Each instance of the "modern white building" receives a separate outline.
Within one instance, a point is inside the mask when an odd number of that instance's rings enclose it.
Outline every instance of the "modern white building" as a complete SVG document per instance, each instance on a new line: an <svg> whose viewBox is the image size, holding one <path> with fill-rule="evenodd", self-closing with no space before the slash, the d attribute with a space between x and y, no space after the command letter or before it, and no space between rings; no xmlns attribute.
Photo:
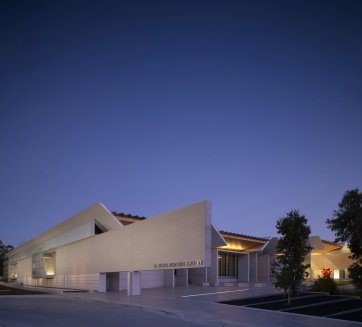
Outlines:
<svg viewBox="0 0 362 327"><path fill-rule="evenodd" d="M183 286L190 285L236 285L245 286L253 283L260 285L271 280L270 265L276 255L277 238L266 239L217 230L211 222L211 204L205 200L193 205L147 219L140 217L110 211L103 205L99 203L77 214L11 251L7 254L8 262L7 268L9 279L26 286L37 286L67 289L80 289L103 292L110 291L127 291L129 295L139 295L142 288ZM322 241L317 236L310 239L314 250L306 259L312 266L312 277L316 277L326 264L334 270L334 277L339 278L346 277L346 269L350 263L346 249L338 244Z"/></svg>

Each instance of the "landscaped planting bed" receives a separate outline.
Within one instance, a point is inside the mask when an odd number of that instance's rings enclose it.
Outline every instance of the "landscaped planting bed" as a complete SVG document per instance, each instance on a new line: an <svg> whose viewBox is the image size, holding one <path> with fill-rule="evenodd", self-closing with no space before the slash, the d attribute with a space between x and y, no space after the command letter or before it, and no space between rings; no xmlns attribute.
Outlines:
<svg viewBox="0 0 362 327"><path fill-rule="evenodd" d="M308 305L313 304L320 304L320 303L332 301L341 299L341 297L337 297L325 295L317 295L309 297L299 298L292 299L290 305L288 305L287 300L280 301L261 304L249 305L251 307L270 310L283 310L296 307Z"/></svg>
<svg viewBox="0 0 362 327"><path fill-rule="evenodd" d="M362 301L358 299L349 298L345 298L346 300L338 302L332 303L328 303L302 308L297 309L285 310L288 312L304 314L316 316L327 316L341 312L354 309L361 308L362 310Z"/></svg>
<svg viewBox="0 0 362 327"><path fill-rule="evenodd" d="M42 294L46 294L42 292L41 292L15 288L9 287L2 285L0 285L0 296L3 295L23 295Z"/></svg>
<svg viewBox="0 0 362 327"><path fill-rule="evenodd" d="M239 306L244 306L259 309L263 309L299 314L348 320L362 322L362 300L348 296L342 296L321 294L309 293L304 293L302 297L292 298L290 306L287 303L287 297L283 294L233 300L220 302L222 303Z"/></svg>
<svg viewBox="0 0 362 327"><path fill-rule="evenodd" d="M249 298L233 300L226 301L222 301L219 303L223 303L231 305L242 306L251 305L266 302L272 301L287 300L287 296L283 293L281 294L277 294L266 296ZM300 296L304 296L309 294L308 293L301 293Z"/></svg>
<svg viewBox="0 0 362 327"><path fill-rule="evenodd" d="M353 321L357 321L362 322L362 309L360 309L360 310L348 313L337 315L332 317L335 319L340 319Z"/></svg>

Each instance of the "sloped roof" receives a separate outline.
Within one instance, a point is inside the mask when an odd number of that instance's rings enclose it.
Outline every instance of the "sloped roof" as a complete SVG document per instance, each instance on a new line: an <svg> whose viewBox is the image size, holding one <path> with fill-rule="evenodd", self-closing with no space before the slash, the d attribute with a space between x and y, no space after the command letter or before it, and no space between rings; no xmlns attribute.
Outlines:
<svg viewBox="0 0 362 327"><path fill-rule="evenodd" d="M333 242L325 240L321 240L322 242L328 244L336 246L338 246L342 247L344 245L336 242Z"/></svg>
<svg viewBox="0 0 362 327"><path fill-rule="evenodd" d="M224 236L229 236L236 237L248 240L253 240L255 241L266 242L270 240L266 238L257 237L243 234L242 234L230 232L222 230L220 230L220 233L226 235Z"/></svg>
<svg viewBox="0 0 362 327"><path fill-rule="evenodd" d="M344 246L341 244L320 239L320 237L318 236L311 236L309 239L310 244L312 247L312 254L323 254L341 250Z"/></svg>

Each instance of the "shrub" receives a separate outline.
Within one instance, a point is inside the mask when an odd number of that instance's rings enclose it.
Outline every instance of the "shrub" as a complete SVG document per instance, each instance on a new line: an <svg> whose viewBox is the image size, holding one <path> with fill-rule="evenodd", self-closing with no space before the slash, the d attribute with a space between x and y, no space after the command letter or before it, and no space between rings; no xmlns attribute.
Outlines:
<svg viewBox="0 0 362 327"><path fill-rule="evenodd" d="M337 286L334 280L330 278L320 277L318 277L318 279L314 281L311 290L315 292L328 292L329 294L333 294L336 292Z"/></svg>
<svg viewBox="0 0 362 327"><path fill-rule="evenodd" d="M362 259L359 260L351 265L348 269L349 273L349 277L351 278L353 283L356 287L357 289L362 290Z"/></svg>

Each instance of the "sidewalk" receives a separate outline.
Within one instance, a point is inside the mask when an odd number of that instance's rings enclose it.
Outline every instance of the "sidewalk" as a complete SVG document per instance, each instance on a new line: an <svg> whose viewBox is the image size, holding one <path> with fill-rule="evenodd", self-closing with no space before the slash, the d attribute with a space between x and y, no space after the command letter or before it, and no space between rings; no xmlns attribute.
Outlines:
<svg viewBox="0 0 362 327"><path fill-rule="evenodd" d="M285 327L292 326L326 327L352 327L361 326L361 323L351 322L333 319L308 316L242 307L216 303L216 302L221 301L239 298L263 295L277 292L272 287L260 288L220 287L204 287L190 286L188 287L162 288L152 289L142 289L142 295L138 296L127 296L126 292L88 293L64 294L66 298L81 301L96 301L117 305L129 307L159 314L171 315L189 321L196 322L213 326L242 326L246 327L267 326L281 326Z"/></svg>

